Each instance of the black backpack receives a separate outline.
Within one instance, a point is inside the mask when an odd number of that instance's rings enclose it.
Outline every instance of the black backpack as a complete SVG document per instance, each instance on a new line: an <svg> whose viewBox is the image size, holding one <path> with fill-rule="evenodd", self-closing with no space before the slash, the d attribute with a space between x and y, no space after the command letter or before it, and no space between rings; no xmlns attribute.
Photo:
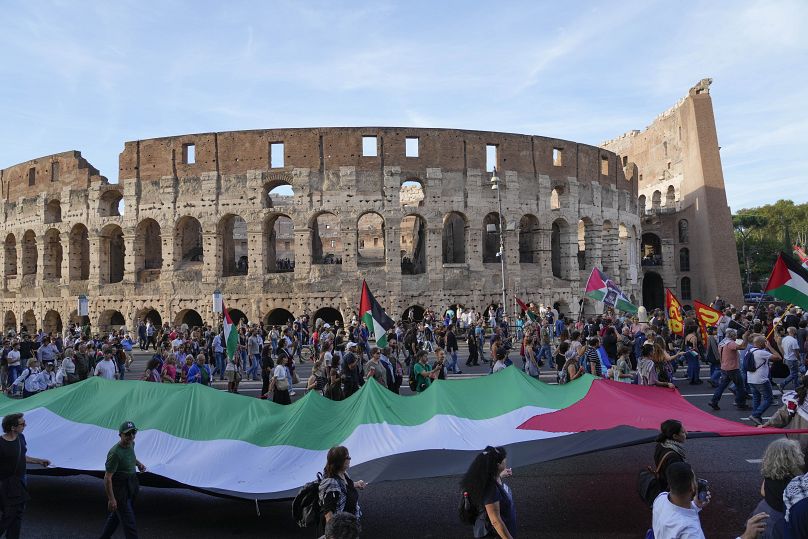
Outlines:
<svg viewBox="0 0 808 539"><path fill-rule="evenodd" d="M319 488L322 478L322 473L317 473L317 479L306 484L299 491L293 502L293 517L298 526L302 528L315 527L319 525L320 518Z"/></svg>
<svg viewBox="0 0 808 539"><path fill-rule="evenodd" d="M471 500L466 492L463 492L461 500L458 509L459 517L462 523L469 525L473 525L479 516L480 510Z"/></svg>
<svg viewBox="0 0 808 539"><path fill-rule="evenodd" d="M750 346L745 352L743 363L743 367L746 372L755 372L758 367L755 361L754 354L755 348Z"/></svg>

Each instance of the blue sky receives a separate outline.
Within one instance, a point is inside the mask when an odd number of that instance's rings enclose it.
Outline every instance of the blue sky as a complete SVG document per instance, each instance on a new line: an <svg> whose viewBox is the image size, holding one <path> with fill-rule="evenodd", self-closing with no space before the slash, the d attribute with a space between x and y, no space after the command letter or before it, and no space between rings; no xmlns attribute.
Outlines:
<svg viewBox="0 0 808 539"><path fill-rule="evenodd" d="M2 2L3 30L0 34L0 168L51 153L76 149L113 181L117 181L117 159L125 141L186 133L281 127L368 125L467 128L543 135L596 144L632 129L642 129L702 78L710 76L729 203L733 210L789 198L806 202L808 118L808 2L486 2L184 2L143 0L104 2Z"/></svg>

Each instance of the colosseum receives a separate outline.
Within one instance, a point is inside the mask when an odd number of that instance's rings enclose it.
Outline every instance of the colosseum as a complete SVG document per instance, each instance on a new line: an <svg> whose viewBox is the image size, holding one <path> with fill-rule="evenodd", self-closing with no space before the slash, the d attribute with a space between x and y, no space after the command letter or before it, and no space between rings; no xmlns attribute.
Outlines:
<svg viewBox="0 0 808 539"><path fill-rule="evenodd" d="M215 321L212 296L217 289L235 317L278 324L291 313L307 313L328 320L347 317L355 310L363 277L391 317L397 318L409 310L459 305L483 308L502 299L499 230L504 227L504 263L509 310L514 295L576 315L583 286L593 266L600 266L634 296L640 291L638 254L640 233L637 167L604 148L545 137L463 130L367 127L282 129L196 134L126 142L119 159L119 183L111 183L76 150L38 158L0 171L4 209L3 302L4 327L60 331L64 323L78 321L78 296L89 298L89 322L98 329L131 324L136 318L191 325ZM496 167L500 189L492 189L491 176ZM498 194L504 211L500 219Z"/></svg>

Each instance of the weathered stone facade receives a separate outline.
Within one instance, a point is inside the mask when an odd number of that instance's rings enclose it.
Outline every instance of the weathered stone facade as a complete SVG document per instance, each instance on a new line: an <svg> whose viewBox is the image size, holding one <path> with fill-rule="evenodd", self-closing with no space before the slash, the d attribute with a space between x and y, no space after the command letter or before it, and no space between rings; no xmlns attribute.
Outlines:
<svg viewBox="0 0 808 539"><path fill-rule="evenodd" d="M743 304L740 274L730 211L727 202L715 122L709 88L712 80L704 79L673 107L659 116L643 131L632 131L606 143L602 146L621 155L626 164L635 163L638 168L639 197L638 204L642 218L642 250L643 258L643 302L648 308L662 306L665 288L670 288L685 304L697 299L709 303L718 294L736 305Z"/></svg>
<svg viewBox="0 0 808 539"><path fill-rule="evenodd" d="M604 266L633 295L638 293L638 243L640 223L636 174L626 178L618 156L607 150L564 140L499 133L454 130L368 127L291 129L199 134L127 142L120 156L119 184L110 184L75 151L44 157L1 170L5 246L2 252L4 325L54 330L75 317L77 295L87 294L93 326L125 325L142 316L174 323L213 320L211 294L219 288L229 309L238 309L251 320L282 320L287 311L331 318L355 311L362 277L391 316L399 316L413 305L438 308L452 304L484 307L501 299L497 191L491 189L489 168L497 166L504 215L506 276L509 304L513 294L576 314L583 285L593 265ZM295 270L280 270L277 260L292 256ZM381 229L364 228L359 222L370 214ZM289 186L294 195L277 195L277 186ZM292 225L274 226L284 216ZM581 236L576 224L585 222Z"/></svg>

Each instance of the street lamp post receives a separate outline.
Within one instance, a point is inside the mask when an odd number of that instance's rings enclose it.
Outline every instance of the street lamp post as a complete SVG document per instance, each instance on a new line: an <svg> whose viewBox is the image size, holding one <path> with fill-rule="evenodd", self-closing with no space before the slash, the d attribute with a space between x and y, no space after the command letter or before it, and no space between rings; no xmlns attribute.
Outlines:
<svg viewBox="0 0 808 539"><path fill-rule="evenodd" d="M504 225L505 221L502 212L502 205L500 185L500 180L497 174L496 168L494 168L490 182L492 185L491 189L497 191L497 196L499 212L499 251L496 255L500 258L501 268L501 282L502 300L503 316L507 315L506 292L505 259L504 242Z"/></svg>

